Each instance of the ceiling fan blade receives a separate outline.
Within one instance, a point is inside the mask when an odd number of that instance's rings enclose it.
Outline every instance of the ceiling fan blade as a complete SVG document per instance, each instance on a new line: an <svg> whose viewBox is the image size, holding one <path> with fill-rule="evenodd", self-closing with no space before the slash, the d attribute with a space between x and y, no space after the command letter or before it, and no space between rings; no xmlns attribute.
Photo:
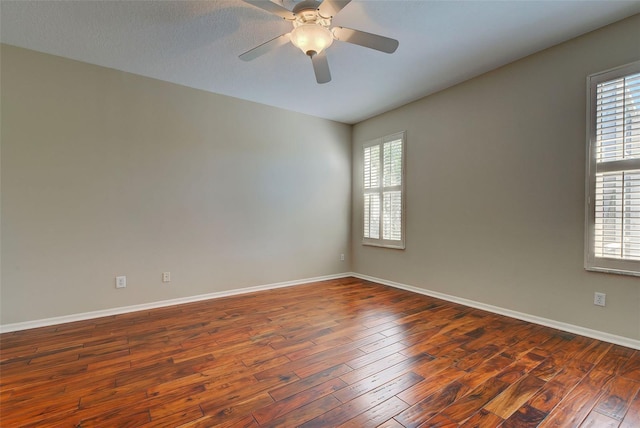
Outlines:
<svg viewBox="0 0 640 428"><path fill-rule="evenodd" d="M382 36L357 30L341 27L334 27L333 32L336 39L341 41L359 45L365 47L387 53L394 53L400 43L397 40Z"/></svg>
<svg viewBox="0 0 640 428"><path fill-rule="evenodd" d="M268 52L289 42L290 40L290 33L286 33L268 41L244 53L239 56L240 59L246 61L250 61Z"/></svg>
<svg viewBox="0 0 640 428"><path fill-rule="evenodd" d="M280 17L287 20L294 20L295 16L292 12L285 8L268 0L242 0L245 2L252 5L262 9L270 13Z"/></svg>
<svg viewBox="0 0 640 428"><path fill-rule="evenodd" d="M315 54L311 56L314 72L316 77L317 83L322 84L331 81L331 76L329 67L326 55L326 51L324 51L319 54Z"/></svg>
<svg viewBox="0 0 640 428"><path fill-rule="evenodd" d="M331 18L333 17L348 4L349 4L351 0L324 0L318 8L320 15L325 18Z"/></svg>

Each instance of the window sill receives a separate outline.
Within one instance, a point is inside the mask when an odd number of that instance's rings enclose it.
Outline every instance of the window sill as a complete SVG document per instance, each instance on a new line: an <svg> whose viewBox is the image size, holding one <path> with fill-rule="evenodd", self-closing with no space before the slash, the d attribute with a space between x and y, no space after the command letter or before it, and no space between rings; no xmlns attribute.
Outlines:
<svg viewBox="0 0 640 428"><path fill-rule="evenodd" d="M622 275L640 277L640 271L620 269L620 268L607 267L597 266L588 266L584 269L589 272L595 272Z"/></svg>
<svg viewBox="0 0 640 428"><path fill-rule="evenodd" d="M393 244L374 242L366 241L362 241L362 245L382 248L386 248L400 250L405 250L405 245L404 243L398 244Z"/></svg>

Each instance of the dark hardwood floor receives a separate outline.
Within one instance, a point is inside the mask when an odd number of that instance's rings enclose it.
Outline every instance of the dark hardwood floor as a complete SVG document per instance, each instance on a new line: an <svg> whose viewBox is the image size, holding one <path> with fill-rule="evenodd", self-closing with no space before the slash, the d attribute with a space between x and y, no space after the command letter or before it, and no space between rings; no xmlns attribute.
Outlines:
<svg viewBox="0 0 640 428"><path fill-rule="evenodd" d="M622 347L357 279L335 280L0 335L0 425L5 428L26 426L187 427L488 427L640 427L640 351Z"/></svg>

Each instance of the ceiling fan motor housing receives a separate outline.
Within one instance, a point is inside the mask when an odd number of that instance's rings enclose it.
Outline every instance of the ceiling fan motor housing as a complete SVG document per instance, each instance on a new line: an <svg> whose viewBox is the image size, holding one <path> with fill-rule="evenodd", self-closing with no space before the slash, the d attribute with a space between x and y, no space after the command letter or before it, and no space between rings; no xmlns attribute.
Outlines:
<svg viewBox="0 0 640 428"><path fill-rule="evenodd" d="M311 0L305 0L298 3L293 7L292 11L296 16L299 12L303 11L310 10L318 11L319 7L322 2L321 1Z"/></svg>

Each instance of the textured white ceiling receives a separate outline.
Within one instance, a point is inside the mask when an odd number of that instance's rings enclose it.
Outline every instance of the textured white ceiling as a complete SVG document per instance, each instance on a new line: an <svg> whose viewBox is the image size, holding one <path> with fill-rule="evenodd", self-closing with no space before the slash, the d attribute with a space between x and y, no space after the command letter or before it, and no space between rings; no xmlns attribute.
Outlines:
<svg viewBox="0 0 640 428"><path fill-rule="evenodd" d="M391 55L336 41L327 52L333 80L325 85L317 85L309 58L289 44L250 62L239 61L238 55L276 36L290 31L291 24L239 0L185 1L0 1L0 42L65 57L342 122L355 123L465 80L576 36L640 12L640 0L450 1L354 0L334 18L334 24L380 34L400 40L399 49ZM291 8L296 1L284 0L285 6Z"/></svg>

